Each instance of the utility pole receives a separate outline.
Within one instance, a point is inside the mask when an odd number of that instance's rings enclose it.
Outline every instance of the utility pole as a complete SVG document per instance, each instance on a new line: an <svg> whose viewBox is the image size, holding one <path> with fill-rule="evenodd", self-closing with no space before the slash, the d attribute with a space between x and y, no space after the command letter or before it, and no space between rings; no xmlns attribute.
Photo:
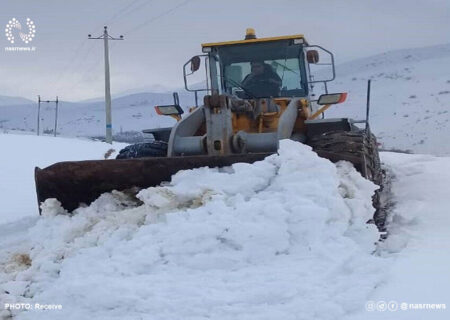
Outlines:
<svg viewBox="0 0 450 320"><path fill-rule="evenodd" d="M366 123L365 132L367 135L370 131L369 121L370 103L371 85L371 79L369 79L367 85L367 94L366 111Z"/></svg>
<svg viewBox="0 0 450 320"><path fill-rule="evenodd" d="M57 126L58 108L58 102L59 104L58 96L56 96L56 100L42 100L39 94L38 96L38 107L37 126L37 134L39 137L40 133L40 110L41 102L48 103L55 103L56 108L55 109L55 118L54 133L55 138L56 136Z"/></svg>
<svg viewBox="0 0 450 320"><path fill-rule="evenodd" d="M38 95L38 105L37 122L37 134L39 137L40 129L40 104L41 102L40 95Z"/></svg>
<svg viewBox="0 0 450 320"><path fill-rule="evenodd" d="M88 39L103 39L104 41L104 50L105 72L105 100L106 122L106 142L112 144L112 123L111 104L110 81L109 58L109 53L108 40L124 40L122 35L118 38L114 38L108 34L107 27L108 26L104 26L104 30L103 35L95 38L92 38L90 34L88 35Z"/></svg>
<svg viewBox="0 0 450 320"><path fill-rule="evenodd" d="M59 101L58 100L58 96L56 96L55 105L56 103L55 114L55 118L54 133L54 137L56 137L57 132L57 128L58 112L58 105Z"/></svg>

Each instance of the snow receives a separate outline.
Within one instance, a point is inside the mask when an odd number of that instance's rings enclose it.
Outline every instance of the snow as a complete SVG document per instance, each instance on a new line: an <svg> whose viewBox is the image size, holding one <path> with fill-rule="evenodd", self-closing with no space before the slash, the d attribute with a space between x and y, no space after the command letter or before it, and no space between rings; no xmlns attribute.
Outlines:
<svg viewBox="0 0 450 320"><path fill-rule="evenodd" d="M394 319L449 319L450 279L449 271L450 259L449 225L450 225L448 187L450 180L450 158L441 158L424 155L409 155L390 153L383 153L383 160L388 163L391 171L396 173L392 191L395 196L396 205L391 214L390 236L380 249L380 253L384 256L394 260L385 280L372 295L370 301L396 301L399 305L403 303L412 304L446 304L446 310L417 310L397 311ZM374 312L357 319L384 319L384 312Z"/></svg>
<svg viewBox="0 0 450 320"><path fill-rule="evenodd" d="M166 127L171 127L176 121L172 118L157 115L154 106L159 105L173 104L173 98L172 93L160 93L150 92L144 93L132 94L121 97L117 97L112 100L112 117L113 133L118 134L122 131L132 131L139 132L144 129ZM63 136L97 137L104 136L105 118L105 106L103 101L87 101L76 102L59 101L58 124L57 132ZM1 105L0 122L0 129L9 130L35 131L37 119L37 102L18 105ZM55 114L55 103L41 103L40 118L40 130L53 133ZM194 94L184 91L179 94L181 105L186 109L194 105Z"/></svg>
<svg viewBox="0 0 450 320"><path fill-rule="evenodd" d="M372 128L383 148L390 149L410 150L415 153L419 153L439 155L450 155L450 145L442 139L446 136L450 136L450 114L448 108L450 104L450 43L436 46L393 51L370 57L360 59L336 66L337 79L329 84L329 92L348 92L347 102L332 107L326 113L326 117L348 117L356 119L365 119L367 80L372 78L370 120Z"/></svg>
<svg viewBox="0 0 450 320"><path fill-rule="evenodd" d="M117 152L126 145L115 142L112 146L106 143L87 140L61 138L26 135L8 134L0 134L0 145L2 148L2 158L0 161L0 198L1 202L0 211L0 224L10 222L26 216L35 216L37 213L37 201L34 183L34 169L36 166L42 168L60 161L99 159L104 159L105 154L110 148ZM112 153L109 158L114 158L116 153Z"/></svg>
<svg viewBox="0 0 450 320"><path fill-rule="evenodd" d="M15 319L256 319L449 319L450 279L447 272L450 259L448 226L450 222L448 188L450 181L450 158L385 152L381 154L384 166L392 178L392 207L388 224L389 237L383 242L377 242L379 234L374 226L365 222L374 214L370 198L377 186L363 179L347 161L334 164L319 157L307 146L291 141L282 141L279 153L254 164L238 164L222 169L201 168L178 172L169 183L139 191L138 199L116 191L104 194L89 206L68 214L56 199L49 199L42 205L43 215L38 217L35 201L33 171L35 165L44 166L59 160L100 159L110 146L101 142L23 135L0 135L0 143L8 148L15 157L1 159L0 286L0 320L14 314ZM369 301L406 303L409 310L367 311L366 306ZM4 303L24 303L62 306L62 310L7 310ZM411 310L417 304L447 304L444 310Z"/></svg>
<svg viewBox="0 0 450 320"><path fill-rule="evenodd" d="M153 319L200 319L209 317L219 319L334 319L357 311L364 303L373 286L381 280L384 268L382 261L372 254L379 235L374 225L365 224L372 215L371 196L377 187L363 178L347 162L335 165L313 153L309 147L292 141L283 141L279 153L254 164L238 164L222 169L201 168L179 172L167 184L142 190L137 196L142 202L136 202L119 192L105 194L88 207L77 209L74 215L64 215L57 200L47 200L43 207L43 216L30 224L20 242L14 242L0 252L3 263L0 268L0 284L10 294L0 293L0 297L8 303L17 302L62 304L63 309L43 312L12 310L18 319L80 318L113 319L134 319L142 317Z"/></svg>
<svg viewBox="0 0 450 320"><path fill-rule="evenodd" d="M35 130L37 106L35 102L18 97L0 96L0 143L3 153L0 163L0 319L117 319L342 319L347 320L396 319L450 319L450 254L449 211L450 157L450 145L443 140L450 135L450 43L431 47L398 50L337 65L337 80L329 84L329 92L349 92L348 101L326 111L326 117L365 118L366 81L372 78L371 126L383 148L408 150L435 155L415 155L387 152L381 154L383 165L392 179L387 239L381 242L376 227L365 222L372 217L371 197L376 187L361 177L348 162L333 164L319 157L308 147L292 141L282 141L280 153L254 164L238 164L222 169L201 168L178 172L169 182L140 191L137 198L115 191L104 194L89 206L69 214L55 198L42 203L42 216L38 215L33 175L35 166L45 167L59 161L94 159L103 159L110 148L114 149L109 159L126 144L108 144L90 140L33 136L25 133ZM173 103L170 92L146 92L113 98L113 126L114 132L172 126L172 118L156 116L153 105ZM104 105L102 101L60 102L58 132L65 136L101 136L104 132ZM54 105L42 104L41 128L50 132L54 123ZM5 303L30 303L32 310L5 309ZM193 95L180 91L180 102L185 108L193 104ZM396 311L377 311L380 302L399 307ZM36 305L62 306L61 310L35 310ZM445 304L444 309L414 309L421 305L426 308L434 304ZM314 93L321 94L321 87L317 85Z"/></svg>

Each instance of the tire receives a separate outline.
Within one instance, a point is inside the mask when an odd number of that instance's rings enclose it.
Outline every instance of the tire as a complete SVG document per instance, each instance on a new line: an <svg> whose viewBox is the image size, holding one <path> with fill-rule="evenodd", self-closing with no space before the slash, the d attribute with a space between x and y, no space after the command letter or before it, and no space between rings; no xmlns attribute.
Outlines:
<svg viewBox="0 0 450 320"><path fill-rule="evenodd" d="M128 146L121 150L115 159L127 159L149 157L167 157L167 143L163 141L154 141L149 143L140 143Z"/></svg>
<svg viewBox="0 0 450 320"><path fill-rule="evenodd" d="M355 131L339 131L327 132L310 138L307 142L319 156L326 158L334 162L345 160L351 162L354 166L356 170L360 172L363 177L380 186L372 198L373 205L376 210L374 216L373 221L380 231L385 231L386 212L383 208L380 202L380 195L383 190L383 176L376 137L371 133L366 134L365 130L359 130Z"/></svg>

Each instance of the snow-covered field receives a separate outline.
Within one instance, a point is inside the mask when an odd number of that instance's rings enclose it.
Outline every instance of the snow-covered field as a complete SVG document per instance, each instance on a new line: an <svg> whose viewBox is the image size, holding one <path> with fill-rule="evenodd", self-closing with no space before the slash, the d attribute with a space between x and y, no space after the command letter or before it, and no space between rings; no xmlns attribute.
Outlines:
<svg viewBox="0 0 450 320"><path fill-rule="evenodd" d="M112 117L113 131L116 135L122 131L139 131L145 129L172 126L176 121L169 117L158 116L153 107L157 105L173 104L172 93L139 93L115 98L112 102L113 110ZM91 101L71 102L61 101L59 105L57 131L59 135L72 137L79 136L83 137L104 136L105 118L104 101ZM36 132L37 120L37 103L30 103L18 105L10 103L5 99L0 99L0 130L22 130L30 132ZM53 134L55 115L55 105L51 103L42 103L40 114L40 131ZM193 95L184 91L180 93L180 102L184 107L193 106Z"/></svg>
<svg viewBox="0 0 450 320"><path fill-rule="evenodd" d="M12 221L28 216L34 216L38 213L36 193L34 185L34 168L37 167L43 168L59 161L83 160L96 159L104 159L106 154L109 149L115 150L109 156L109 158L114 158L117 152L127 144L115 143L112 146L102 142L96 142L89 140L47 137L21 134L0 134L0 145L2 149L2 158L0 161L0 223L4 223Z"/></svg>
<svg viewBox="0 0 450 320"><path fill-rule="evenodd" d="M344 115L357 119L365 119L366 94L367 80L372 78L371 107L371 127L384 148L391 149L411 150L415 153L422 153L442 155L450 155L450 145L442 138L450 136L450 44L421 48L399 50L356 60L337 66L337 79L329 85L330 92L349 92L348 101L340 105L334 106L327 111L327 117L340 117Z"/></svg>
<svg viewBox="0 0 450 320"><path fill-rule="evenodd" d="M399 311L394 312L371 312L365 317L355 317L355 319L450 319L450 276L449 272L450 262L450 199L448 195L448 186L450 182L450 158L436 157L425 155L410 155L391 153L382 153L382 159L395 175L392 186L392 191L395 203L391 216L392 221L389 226L390 237L380 248L379 252L389 266L383 282L379 284L370 297L370 301L393 301L398 302ZM410 310L409 304L434 304L446 304L446 310L418 309ZM408 304L408 311L401 311L402 302ZM421 308L431 308L429 305Z"/></svg>
<svg viewBox="0 0 450 320"><path fill-rule="evenodd" d="M333 164L319 157L306 146L290 141L283 141L279 153L255 164L238 164L220 170L203 168L179 172L170 183L140 191L140 203L118 192L104 195L88 207L77 209L74 216L65 215L56 201L46 201L42 216L38 217L34 199L33 170L35 165L44 166L56 161L103 157L109 145L87 141L26 136L0 135L1 143L13 146L20 142L27 148L14 150L11 157L0 159L2 210L12 208L0 213L0 314L6 318L12 313L18 319L331 319L450 319L450 310L366 311L369 301L381 301L414 304L450 304L448 267L450 260L448 227L450 199L445 194L450 180L450 158L390 153L381 154L385 167L394 174L392 185L394 206L389 227L390 235L384 243L377 243L378 233L375 227L366 223L372 214L371 199L375 186L361 177L348 163ZM4 303L61 304L63 310L4 310Z"/></svg>

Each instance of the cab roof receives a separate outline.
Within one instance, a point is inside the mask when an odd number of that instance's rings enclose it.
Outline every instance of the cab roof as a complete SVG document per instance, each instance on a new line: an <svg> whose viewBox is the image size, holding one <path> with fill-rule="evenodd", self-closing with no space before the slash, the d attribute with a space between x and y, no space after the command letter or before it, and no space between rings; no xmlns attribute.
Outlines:
<svg viewBox="0 0 450 320"><path fill-rule="evenodd" d="M202 48L206 47L223 46L242 44L268 42L280 40L301 39L302 39L305 44L307 44L307 42L303 34L298 34L294 35L280 36L274 37L258 38L242 40L230 41L220 42L210 43L206 43L202 44Z"/></svg>

